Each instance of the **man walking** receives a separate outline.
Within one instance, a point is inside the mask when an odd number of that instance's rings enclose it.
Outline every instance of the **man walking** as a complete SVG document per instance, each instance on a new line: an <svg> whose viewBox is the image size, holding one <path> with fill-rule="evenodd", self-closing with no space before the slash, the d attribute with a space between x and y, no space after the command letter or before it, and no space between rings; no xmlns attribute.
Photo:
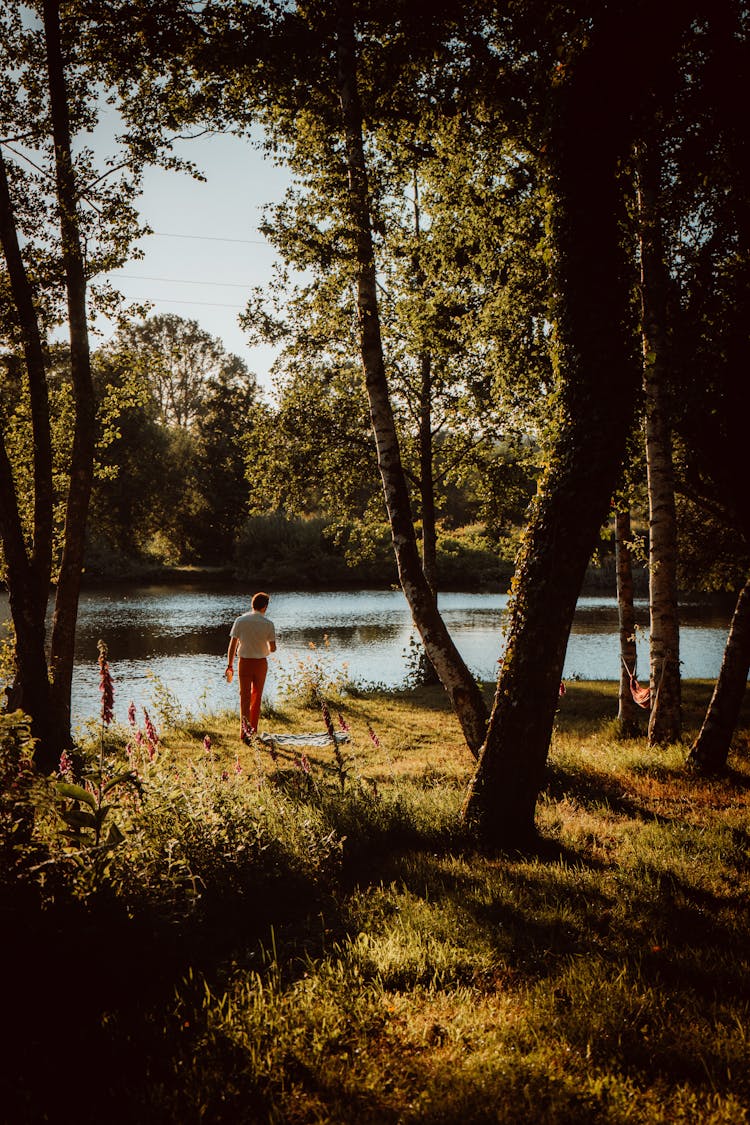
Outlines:
<svg viewBox="0 0 750 1125"><path fill-rule="evenodd" d="M231 628L225 676L229 683L233 679L235 654L239 651L238 671L241 721L240 736L244 742L249 730L256 733L259 721L262 694L267 672L267 655L276 651L276 637L273 622L265 616L270 599L267 593L259 592L252 597L252 609L235 620Z"/></svg>

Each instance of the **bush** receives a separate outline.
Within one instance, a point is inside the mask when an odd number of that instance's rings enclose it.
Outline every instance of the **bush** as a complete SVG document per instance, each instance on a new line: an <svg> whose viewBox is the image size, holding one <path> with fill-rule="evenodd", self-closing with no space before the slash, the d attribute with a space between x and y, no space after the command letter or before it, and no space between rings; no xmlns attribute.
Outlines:
<svg viewBox="0 0 750 1125"><path fill-rule="evenodd" d="M27 856L32 837L34 821L34 790L37 780L33 765L33 742L30 731L30 719L19 711L9 714L0 714L0 882L12 886Z"/></svg>
<svg viewBox="0 0 750 1125"><path fill-rule="evenodd" d="M341 525L324 518L293 517L278 513L248 517L240 532L235 552L234 568L236 577L243 580L251 579L256 585L297 586L308 588L375 584L379 586L395 581L396 571L388 536L380 526L375 537L368 537L367 552L363 551L359 543L360 529L348 524Z"/></svg>
<svg viewBox="0 0 750 1125"><path fill-rule="evenodd" d="M483 525L472 525L449 532L439 531L437 543L437 568L440 588L457 588L473 590L479 588L508 589L513 573L513 559L516 546L509 541L501 545L493 544L485 533Z"/></svg>

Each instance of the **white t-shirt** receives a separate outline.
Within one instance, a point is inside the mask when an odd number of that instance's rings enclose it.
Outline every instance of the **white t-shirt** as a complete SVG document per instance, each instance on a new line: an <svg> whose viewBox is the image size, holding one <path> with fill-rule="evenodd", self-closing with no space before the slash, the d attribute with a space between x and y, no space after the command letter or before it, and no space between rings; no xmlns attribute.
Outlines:
<svg viewBox="0 0 750 1125"><path fill-rule="evenodd" d="M251 658L260 659L268 656L270 643L275 643L275 629L272 621L267 618L262 613L253 610L237 618L232 625L230 636L239 640L239 657L244 658Z"/></svg>

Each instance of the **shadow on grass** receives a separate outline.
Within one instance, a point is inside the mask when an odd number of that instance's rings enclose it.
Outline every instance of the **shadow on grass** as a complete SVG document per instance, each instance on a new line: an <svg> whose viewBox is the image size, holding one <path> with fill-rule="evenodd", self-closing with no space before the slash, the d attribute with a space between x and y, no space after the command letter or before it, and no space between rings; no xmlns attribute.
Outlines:
<svg viewBox="0 0 750 1125"><path fill-rule="evenodd" d="M548 763L544 793L554 800L571 799L581 806L591 810L600 809L604 806L615 813L638 820L666 824L672 819L648 808L645 804L637 801L627 792L616 778L602 771L586 770L567 770L554 763Z"/></svg>
<svg viewBox="0 0 750 1125"><path fill-rule="evenodd" d="M172 1121L150 1105L159 1105L159 1088L175 1083L173 1053L194 1035L206 980L219 988L231 964L242 960L252 969L264 967L262 949L269 944L274 928L294 935L299 954L319 944L310 936L331 904L324 888L310 884L278 856L273 876L222 892L209 886L192 916L171 919L132 888L126 897L90 896L86 902L56 901L42 905L35 893L21 888L0 889L0 933L4 971L2 998L6 1037L0 1079L0 1122L4 1125L106 1121L142 1125ZM196 1011L186 1009L184 996L192 991L197 995ZM206 1120L197 1113L181 1120ZM212 1120L234 1120L219 1113Z"/></svg>
<svg viewBox="0 0 750 1125"><path fill-rule="evenodd" d="M360 934L375 936L388 924L373 902L388 900L401 933L426 934L446 952L443 967L396 965L388 972L372 966L369 978L388 990L468 988L477 997L512 991L523 997L536 988L541 996L535 1015L552 1033L613 1073L628 1073L636 1083L693 1083L707 1091L732 1090L717 1028L730 1023L742 997L748 1004L747 964L736 950L747 931L747 899L714 892L645 860L626 867L591 849L543 839L526 856L479 855L455 815L419 825L408 802L386 805L372 792L357 805L333 798L326 814L338 837L345 837L342 871L328 884L313 885L279 855L274 879L209 885L193 916L172 922L138 906L138 900L99 902L95 910L73 901L49 910L21 894L0 896L0 919L6 976L4 1012L13 1038L5 1053L0 1103L13 1125L41 1121L161 1122L159 1092L178 1081L175 1059L185 1068L198 1064L205 1044L204 981L219 995L235 972L264 974L273 962L286 985L314 971L316 962L345 961ZM187 1107L181 1121L270 1121L273 1094L235 1078L249 1070L243 1054L227 1041L211 1063L210 1103ZM668 827L680 822L640 803L612 777L589 769L572 771L550 766L548 796L569 797L591 813L605 805L638 826ZM296 1055L278 1082L297 1082L327 1102L340 1100L342 1120L399 1121L368 1090L338 1089ZM727 863L741 888L748 876L748 833L737 830ZM690 1020L703 1035L699 1048L678 1025ZM299 806L319 800L319 795L299 784ZM635 982L629 992L617 990L621 976Z"/></svg>

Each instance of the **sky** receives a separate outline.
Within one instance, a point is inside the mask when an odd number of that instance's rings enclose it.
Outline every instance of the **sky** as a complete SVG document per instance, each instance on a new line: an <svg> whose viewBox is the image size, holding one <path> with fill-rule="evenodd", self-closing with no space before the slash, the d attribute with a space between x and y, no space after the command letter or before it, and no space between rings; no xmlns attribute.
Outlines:
<svg viewBox="0 0 750 1125"><path fill-rule="evenodd" d="M264 204L281 199L290 179L287 172L267 159L249 140L216 134L177 144L174 151L194 161L206 178L206 182L196 181L187 173L151 168L145 173L143 194L139 206L142 218L155 232L139 241L144 256L107 275L127 300L152 301L151 313L171 313L197 321L204 330L221 339L228 351L242 357L265 390L270 386L268 372L276 352L268 347L250 347L237 321L252 287L268 283L277 254L258 231ZM105 329L104 338L112 334Z"/></svg>
<svg viewBox="0 0 750 1125"><path fill-rule="evenodd" d="M173 144L175 153L193 161L207 179L202 183L186 173L147 168L139 209L142 219L155 232L138 243L145 255L107 276L127 300L151 301L151 314L169 312L197 321L201 327L223 342L227 350L243 358L263 389L270 389L268 374L276 350L266 347L250 347L236 320L254 286L268 283L277 254L257 231L264 204L280 200L289 182L289 174L264 156L249 140L227 135L212 134ZM103 100L98 107L99 122L92 133L75 139L91 146L101 159L118 151L114 139L123 126L115 110ZM21 15L25 25L38 25L38 13L22 4ZM113 333L113 327L102 320L95 325L106 341Z"/></svg>

